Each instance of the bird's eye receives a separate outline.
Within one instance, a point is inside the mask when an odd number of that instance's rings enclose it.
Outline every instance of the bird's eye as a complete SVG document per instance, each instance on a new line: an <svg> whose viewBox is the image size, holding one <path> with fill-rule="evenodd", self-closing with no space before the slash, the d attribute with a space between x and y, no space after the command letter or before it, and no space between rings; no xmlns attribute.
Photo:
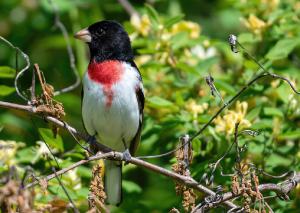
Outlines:
<svg viewBox="0 0 300 213"><path fill-rule="evenodd" d="M105 34L105 31L101 28L102 29L98 29L100 30L95 33L96 37L99 37Z"/></svg>

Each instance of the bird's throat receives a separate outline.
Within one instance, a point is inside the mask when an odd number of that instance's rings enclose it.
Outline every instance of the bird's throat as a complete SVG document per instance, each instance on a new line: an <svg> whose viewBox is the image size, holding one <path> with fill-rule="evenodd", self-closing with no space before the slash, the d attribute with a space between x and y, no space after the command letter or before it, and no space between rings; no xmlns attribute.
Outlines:
<svg viewBox="0 0 300 213"><path fill-rule="evenodd" d="M114 97L112 86L118 82L121 78L124 72L122 62L115 60L106 60L108 61L97 62L93 61L89 63L88 70L88 75L91 80L97 83L102 85L103 89L103 92L106 97L106 106L109 107L111 106L113 99L113 95Z"/></svg>

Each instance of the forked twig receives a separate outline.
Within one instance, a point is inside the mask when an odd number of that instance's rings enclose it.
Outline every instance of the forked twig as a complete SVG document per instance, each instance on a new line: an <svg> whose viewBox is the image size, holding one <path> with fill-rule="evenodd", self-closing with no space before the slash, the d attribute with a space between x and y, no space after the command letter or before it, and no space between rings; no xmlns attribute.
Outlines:
<svg viewBox="0 0 300 213"><path fill-rule="evenodd" d="M53 1L54 0L48 0L52 6L54 15L55 15L55 26L57 26L60 30L65 40L67 46L67 50L69 58L71 70L72 70L74 75L75 75L76 79L75 83L69 86L58 91L56 91L54 92L54 96L60 95L60 94L68 92L73 90L77 88L80 84L80 79L79 74L77 68L75 64L75 58L72 47L70 41L68 33L65 26L64 25L61 21L60 18L57 6L56 5Z"/></svg>

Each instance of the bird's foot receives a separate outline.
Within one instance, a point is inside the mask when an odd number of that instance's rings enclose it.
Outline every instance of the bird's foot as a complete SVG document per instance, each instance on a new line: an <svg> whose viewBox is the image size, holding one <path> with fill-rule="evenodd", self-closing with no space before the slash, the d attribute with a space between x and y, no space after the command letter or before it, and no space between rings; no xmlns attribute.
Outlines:
<svg viewBox="0 0 300 213"><path fill-rule="evenodd" d="M88 146L88 148L87 146L89 152L94 154L97 153L97 144L98 144L97 140L95 136L89 136L88 141L87 139Z"/></svg>
<svg viewBox="0 0 300 213"><path fill-rule="evenodd" d="M131 159L131 155L129 151L129 149L126 149L123 153L123 159L125 162L125 164L128 164Z"/></svg>

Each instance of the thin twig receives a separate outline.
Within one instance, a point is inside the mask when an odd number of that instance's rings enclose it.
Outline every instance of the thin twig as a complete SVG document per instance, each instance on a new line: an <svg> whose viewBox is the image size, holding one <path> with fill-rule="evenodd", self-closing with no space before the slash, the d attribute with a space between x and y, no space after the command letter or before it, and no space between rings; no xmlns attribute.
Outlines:
<svg viewBox="0 0 300 213"><path fill-rule="evenodd" d="M91 154L93 154L90 150L82 145L76 136L72 131L71 128L70 130L68 125L64 126L66 127L66 129L71 135L80 147L84 150Z"/></svg>
<svg viewBox="0 0 300 213"><path fill-rule="evenodd" d="M54 168L51 164L51 162L49 159L49 163L55 176L55 177L59 183L59 184L63 190L69 201L70 202L73 209L75 213L79 213L80 212L75 205L69 194L67 190L58 176L56 172L55 166Z"/></svg>
<svg viewBox="0 0 300 213"><path fill-rule="evenodd" d="M35 72L34 70L32 73L32 77L31 90L30 88L31 94L31 103L33 103L33 105L36 101L35 87L36 87Z"/></svg>
<svg viewBox="0 0 300 213"><path fill-rule="evenodd" d="M241 159L240 158L240 152L238 140L238 131L239 123L237 123L235 124L234 137L234 143L236 146L237 159L236 160L237 163L240 163Z"/></svg>
<svg viewBox="0 0 300 213"><path fill-rule="evenodd" d="M135 15L139 15L138 13L130 3L128 0L118 0L118 1L127 13L131 16Z"/></svg>
<svg viewBox="0 0 300 213"><path fill-rule="evenodd" d="M27 113L32 114L39 117L44 119L54 124L58 127L65 129L67 129L73 133L73 134L82 139L86 141L88 141L88 135L81 133L74 128L69 125L65 122L61 121L54 117L50 116L42 116L42 115L37 113L36 108L29 105L23 105L12 103L1 101L0 102L0 107L10 109L19 110Z"/></svg>
<svg viewBox="0 0 300 213"><path fill-rule="evenodd" d="M238 147L238 141L237 143L238 137L238 129L239 123L237 123L236 125L235 123L234 139L233 143L232 143L222 156L214 163L210 164L209 166L211 170L210 174L212 175L210 176L214 175L214 173L219 165L220 165L221 161L229 154L235 144L237 152L239 152ZM221 175L224 176L233 176L233 174L224 174L222 168L221 171ZM213 184L210 181L206 181L206 182L208 185ZM239 155L238 153L238 157L237 159L239 159Z"/></svg>
<svg viewBox="0 0 300 213"><path fill-rule="evenodd" d="M271 191L275 192L277 195L278 196L282 198L288 198L287 195L290 191L296 187L300 182L300 173L297 173L295 176L281 183L276 184L272 183L261 184L258 186L258 190L262 193L262 192ZM239 193L235 194L231 192L224 193L222 196L222 200L212 203L208 207L207 205L206 210L212 208L214 208L218 206L224 202L240 196L241 196L242 192L242 191Z"/></svg>
<svg viewBox="0 0 300 213"><path fill-rule="evenodd" d="M251 80L243 87L226 103L214 114L208 122L204 124L204 126L193 135L186 143L190 143L191 142L201 134L217 117L227 108L234 102L251 86L260 79L271 76L271 77L281 79L287 82L295 93L300 94L300 92L298 92L290 81L290 80L284 77L275 74L263 72L255 77ZM141 156L138 158L143 159L156 158L168 156L174 153L181 148L184 144L168 152L162 154L147 156Z"/></svg>
<svg viewBox="0 0 300 213"><path fill-rule="evenodd" d="M149 163L145 161L132 157L131 159L126 162L131 163L138 166L143 167L154 172L158 173L171 178L192 188L196 190L204 193L207 195L215 196L215 192L200 184L192 178L190 177L184 176L163 168L154 164ZM81 165L88 163L88 162L97 160L102 159L108 159L112 160L123 161L124 160L123 153L119 152L115 152L111 151L113 152L103 153L105 154L99 153L94 156L90 157L87 159L78 161L70 166L61 170L56 173L57 175L61 175ZM34 182L27 185L26 188L29 188L39 184L38 181L34 181ZM236 206L236 205L230 202L225 202L225 205L231 208L237 207ZM51 174L44 178L49 181L54 178L55 178L55 174Z"/></svg>
<svg viewBox="0 0 300 213"><path fill-rule="evenodd" d="M20 77L24 74L24 72L28 70L30 66L30 61L28 55L23 52L19 47L15 46L10 42L1 36L0 35L0 39L10 46L12 48L16 50L16 52L22 53L21 54L23 58L24 58L26 62L26 66L19 72L17 74L15 78L14 84L15 86L16 91L19 97L20 97L27 102L29 101L20 91L18 87L18 81ZM16 62L18 61L17 59Z"/></svg>
<svg viewBox="0 0 300 213"><path fill-rule="evenodd" d="M246 90L253 84L260 79L265 77L270 76L274 78L280 79L288 83L291 88L296 94L300 94L300 91L297 91L293 84L292 84L290 80L282 76L281 76L268 72L260 62L253 56L237 41L237 37L234 35L230 35L229 38L229 43L233 52L236 53L238 52L236 48L237 48L237 45L241 47L244 53L250 57L262 70L262 71L251 80L243 87L226 103L214 114L208 122L204 124L204 126L189 139L186 143L190 143L204 131L219 115L235 101L242 95L245 90ZM156 158L168 156L174 153L185 145L186 144L182 144L182 145L173 150L170 151L162 154L149 156L141 156L140 159L143 159Z"/></svg>
<svg viewBox="0 0 300 213"><path fill-rule="evenodd" d="M223 104L224 104L224 101L220 93L217 89L214 83L214 79L209 73L209 75L205 77L205 80L210 89L211 93L211 95L215 97L217 95L220 99Z"/></svg>
<svg viewBox="0 0 300 213"><path fill-rule="evenodd" d="M178 174L158 166L147 162L137 158L132 157L128 162L148 169L174 179L175 180L183 183L191 187L208 195L214 196L216 194L212 190L200 184L192 178L184 176ZM26 112L40 117L54 124L59 127L66 129L70 131L77 137L82 139L86 141L89 139L88 135L83 134L78 131L66 123L55 118L50 116L46 116L44 117L36 112L34 107L27 105L22 105L6 102L0 101L0 107L5 108L18 110ZM111 158L114 160L123 160L123 154L116 152L109 152L104 154L91 157L85 160L79 161L69 167L63 169L57 172L57 175L60 175L83 164L87 163L91 161L106 158ZM111 149L99 143L99 149L106 151ZM231 208L236 207L236 205L230 202L224 203ZM46 177L47 181L52 179L56 176L53 174ZM36 181L26 186L27 187L31 187L39 183Z"/></svg>
<svg viewBox="0 0 300 213"><path fill-rule="evenodd" d="M54 96L60 95L60 94L68 92L73 90L77 88L80 84L80 78L75 63L75 58L72 47L70 41L68 33L63 23L61 22L58 9L56 5L53 1L54 0L49 0L49 2L52 6L55 17L54 21L55 26L59 28L63 36L67 46L67 50L69 58L70 64L70 66L72 70L74 75L75 75L76 79L75 83L69 86L58 91L56 91L54 92Z"/></svg>

